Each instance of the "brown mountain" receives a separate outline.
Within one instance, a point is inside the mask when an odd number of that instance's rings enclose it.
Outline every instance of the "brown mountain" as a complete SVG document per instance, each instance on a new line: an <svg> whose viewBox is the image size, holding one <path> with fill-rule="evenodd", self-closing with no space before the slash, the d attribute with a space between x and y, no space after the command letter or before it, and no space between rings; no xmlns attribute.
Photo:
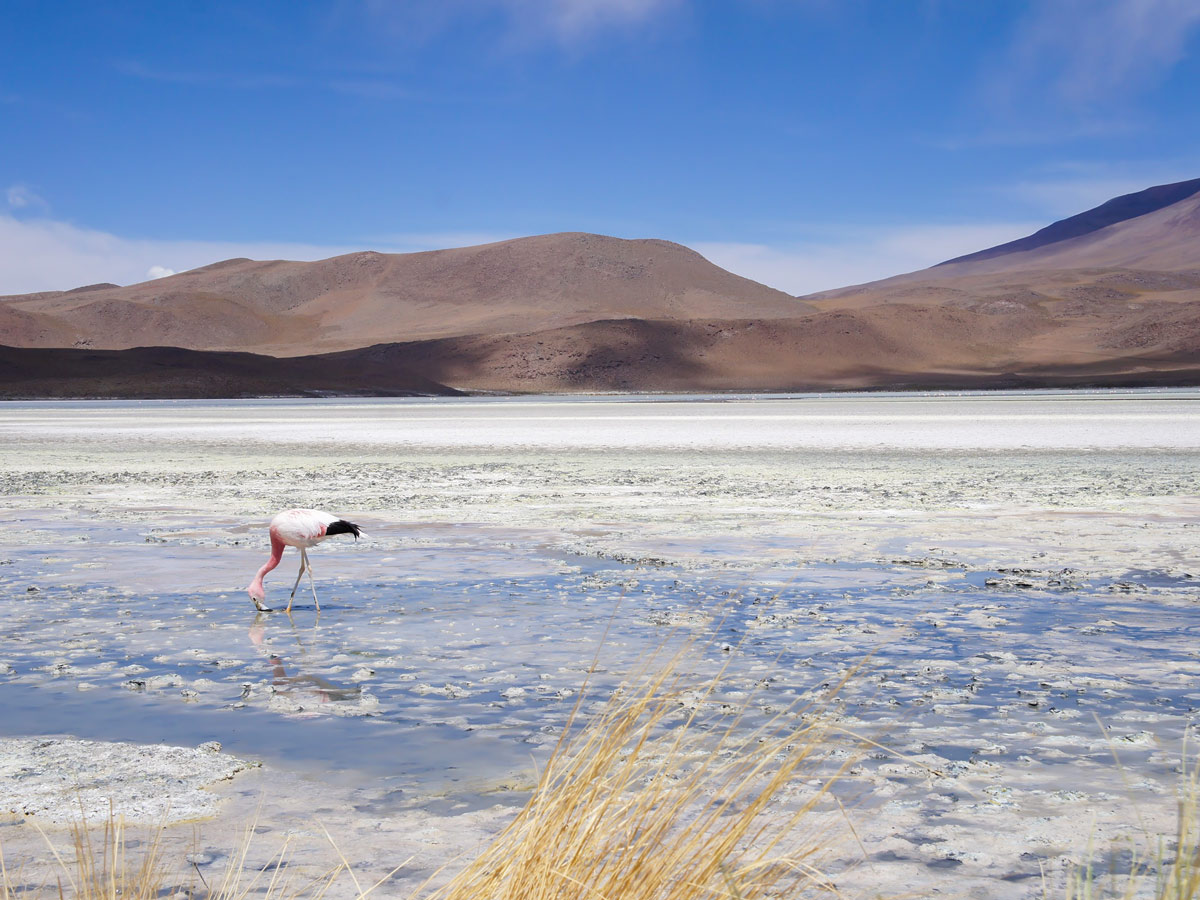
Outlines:
<svg viewBox="0 0 1200 900"><path fill-rule="evenodd" d="M390 344L315 356L281 358L247 353L151 348L105 351L0 347L0 398L65 397L201 397L443 394L477 390L508 392L666 391L789 391L884 388L994 388L1200 384L1200 362L1195 351L1115 355L1073 363L1010 366L1003 362L1005 352L980 339L996 326L993 318L969 310L896 304L885 309L837 311L790 319L657 321L634 319L599 321L524 334L479 335Z"/></svg>
<svg viewBox="0 0 1200 900"><path fill-rule="evenodd" d="M1070 287L1092 285L1122 289L1135 294L1174 295L1168 299L1191 297L1200 274L1200 179L1152 189L1117 200L1130 202L1121 208L1134 209L1151 201L1132 202L1146 195L1159 198L1164 188L1190 188L1193 192L1167 205L1156 205L1147 213L1129 216L1073 236L1063 236L1071 231L1055 232L1055 226L1073 221L1092 221L1116 200L1048 227L1028 237L951 260L927 269L869 283L810 295L802 299L828 307L833 300L862 305L920 297L938 302L972 297L980 300L987 292L1005 288L1032 290L1044 285L1053 297ZM1117 299L1113 291L1097 290L1095 295ZM1070 297L1077 300L1089 292L1075 289ZM1050 240L1047 234L1061 236Z"/></svg>
<svg viewBox="0 0 1200 900"><path fill-rule="evenodd" d="M25 346L174 344L219 350L241 346L285 357L315 350L332 351L291 360L240 353L195 352L162 347L108 352L0 350L0 396L79 396L92 384L104 396L221 396L322 393L442 393L449 389L542 392L607 390L670 391L781 390L888 387L984 387L1200 384L1200 180L1153 188L1108 203L1020 240L917 272L797 299L719 269L685 247L660 241L627 241L582 234L550 235L457 250L390 256L365 252L314 263L229 261L147 284L0 298L0 342Z"/></svg>
<svg viewBox="0 0 1200 900"><path fill-rule="evenodd" d="M881 319L884 310L898 306L972 312L980 317L980 330L971 336L977 345L989 349L974 362L978 372L1046 370L1099 364L1135 372L1167 370L1200 362L1200 180L1196 180L1149 190L1110 202L1073 219L1096 224L1118 209L1131 214L1070 237L1071 228L1057 232L1059 239L1043 240L1053 226L1024 239L944 263L926 270L803 298L823 312L850 311ZM931 370L951 364L948 353L927 358ZM1159 203L1189 189L1193 192L1164 206Z"/></svg>
<svg viewBox="0 0 1200 900"><path fill-rule="evenodd" d="M1007 355L980 339L995 325L991 318L971 311L898 305L886 310L832 312L791 319L656 321L630 319L596 322L527 334L473 336L380 346L328 356L331 362L368 359L377 364L403 367L461 389L524 393L639 391L693 392L1042 387L1166 385L1200 384L1200 361L1195 353L1153 354L1089 360L1075 364L1011 366Z"/></svg>
<svg viewBox="0 0 1200 900"><path fill-rule="evenodd" d="M1200 191L1200 178L1187 181L1153 187L1112 199L1094 208L1054 223L1024 238L953 259L941 265L972 261L973 262L1040 248L1086 235L1115 224L1144 216L1194 196Z"/></svg>
<svg viewBox="0 0 1200 900"><path fill-rule="evenodd" d="M74 346L115 349L149 345L218 350L243 349L285 357L354 348L382 342L538 330L613 318L778 317L807 312L807 307L789 295L725 271L684 246L660 240L630 240L568 232L464 248L411 254L356 253L315 262L231 260L129 287L99 285L85 289L0 298L0 344L31 347Z"/></svg>

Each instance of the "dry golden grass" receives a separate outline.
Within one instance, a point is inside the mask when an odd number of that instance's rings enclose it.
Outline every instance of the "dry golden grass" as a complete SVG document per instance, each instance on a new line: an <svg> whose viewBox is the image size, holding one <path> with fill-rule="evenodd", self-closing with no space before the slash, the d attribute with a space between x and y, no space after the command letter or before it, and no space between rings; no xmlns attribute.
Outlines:
<svg viewBox="0 0 1200 900"><path fill-rule="evenodd" d="M828 774L786 816L765 815L774 799L817 761L830 733L826 720L794 710L755 729L744 729L741 714L718 724L714 715L705 715L706 703L695 704L695 687L677 677L677 660L619 693L576 734L569 723L528 804L502 834L448 884L427 895L428 900L619 900L701 900L705 898L754 898L836 892L814 861L832 843L828 831L802 842L798 826L827 792L839 772ZM713 698L720 687L720 674L701 689L705 698ZM685 697L696 710L684 712Z"/></svg>
<svg viewBox="0 0 1200 900"><path fill-rule="evenodd" d="M830 816L810 817L842 771L830 764L823 751L847 742L817 710L793 709L754 728L748 725L750 706L731 711L721 700L721 674L700 685L680 674L681 656L624 684L594 715L583 716L581 696L525 807L498 837L444 885L418 890L419 900L747 900L838 893L820 870L821 855L833 845ZM299 876L288 840L267 865L250 865L253 823L213 883L204 882L197 871L164 863L163 828L153 829L133 853L123 824L112 818L97 835L82 826L73 832L73 849L59 852L45 839L54 874L34 885L7 870L0 852L0 900L152 900L177 893L207 900L322 900L330 891L365 899L384 883L363 886L339 849L340 864L314 877ZM1067 872L1064 900L1152 898L1156 900L1200 900L1200 758L1187 764L1180 788L1176 834L1136 855L1126 875L1111 875L1101 865L1080 865ZM787 795L787 813L773 803Z"/></svg>
<svg viewBox="0 0 1200 900"><path fill-rule="evenodd" d="M43 884L37 887L15 886L0 853L0 900L22 897L53 895L91 900L151 900L158 897L168 881L167 872L161 858L160 847L161 829L154 830L146 848L138 852L135 860L130 860L125 828L120 821L110 817L98 839L94 839L91 831L84 827L76 827L72 833L74 846L71 860L66 862L48 839L46 845L56 864L55 884Z"/></svg>
<svg viewBox="0 0 1200 900"><path fill-rule="evenodd" d="M1135 850L1128 872L1123 875L1111 875L1097 870L1094 863L1079 865L1069 870L1064 895L1066 900L1097 900L1102 897L1129 900L1140 897L1149 897L1155 900L1200 900L1200 756L1185 764L1177 802L1177 822L1173 852L1166 847L1163 839L1158 839L1153 847Z"/></svg>
<svg viewBox="0 0 1200 900"><path fill-rule="evenodd" d="M655 671L648 670L626 684L580 726L582 695L529 801L508 828L445 885L417 892L427 900L583 900L706 900L710 898L753 898L834 891L813 862L830 843L825 832L801 844L799 824L828 790L836 771L811 788L786 815L763 815L785 787L794 790L799 775L817 762L829 732L820 715L796 710L751 729L741 713L713 712L721 683L720 674L699 686L679 676L679 656ZM230 858L220 882L209 885L163 864L159 830L131 864L122 825L112 821L94 844L86 827L76 829L74 860L64 859L48 843L57 869L56 883L18 889L0 864L0 900L37 900L49 896L97 900L149 900L178 890L211 900L322 898L343 875L353 883L353 895L366 898L377 886L360 885L347 861L319 878L300 885L284 880L290 850L286 843L270 866L247 870L246 859L254 829Z"/></svg>
<svg viewBox="0 0 1200 900"><path fill-rule="evenodd" d="M196 872L187 871L181 864L170 865L164 860L163 843L166 826L148 828L148 840L131 854L128 831L120 819L111 816L96 836L86 822L75 826L71 832L73 848L67 860L43 831L43 839L54 864L53 884L48 878L37 884L21 884L19 875L9 872L0 852L0 900L41 900L46 897L71 898L75 900L154 900L179 893L208 900L244 900L252 896L271 900L322 899L346 867L344 863L314 879L308 879L298 886L288 869L291 849L287 840L268 864L255 870L245 865L254 835L254 825L247 826L244 836L218 881L210 885ZM357 896L366 897L371 891L358 890Z"/></svg>

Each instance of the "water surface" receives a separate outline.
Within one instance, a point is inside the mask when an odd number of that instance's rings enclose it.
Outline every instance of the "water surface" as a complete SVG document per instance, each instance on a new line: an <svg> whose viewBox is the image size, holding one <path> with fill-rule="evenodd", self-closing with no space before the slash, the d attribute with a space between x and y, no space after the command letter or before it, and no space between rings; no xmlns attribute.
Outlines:
<svg viewBox="0 0 1200 900"><path fill-rule="evenodd" d="M1129 825L1131 802L1168 830L1180 748L1200 709L1197 642L1200 392L1168 391L762 397L9 403L0 408L0 499L9 525L0 537L0 732L192 744L214 739L277 770L356 787L363 815L520 793L554 741L603 639L593 690L597 702L653 648L694 635L702 644L689 664L698 679L732 659L726 693L713 702L773 715L869 659L833 708L843 726L879 741L850 781L872 813L858 826L865 847L903 883L1025 877L1080 816L1096 817L1103 837ZM292 617L257 614L242 590L266 555L265 521L288 506L324 508L364 525L366 541L331 539L312 553L322 613L302 590ZM285 603L297 562L289 555L267 581L270 603ZM971 857L972 840L994 849Z"/></svg>

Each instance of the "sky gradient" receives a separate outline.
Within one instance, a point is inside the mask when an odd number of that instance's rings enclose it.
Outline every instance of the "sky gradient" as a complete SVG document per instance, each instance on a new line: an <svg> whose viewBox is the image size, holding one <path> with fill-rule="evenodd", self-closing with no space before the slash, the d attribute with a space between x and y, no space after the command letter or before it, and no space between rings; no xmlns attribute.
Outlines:
<svg viewBox="0 0 1200 900"><path fill-rule="evenodd" d="M234 256L310 259L361 249L416 251L554 231L586 231L681 241L731 270L797 294L898 274L1019 236L1121 193L1200 175L1200 4L1193 0L621 0L386 0L49 3L7 0L0 12L0 293L66 288L99 281L129 283Z"/></svg>

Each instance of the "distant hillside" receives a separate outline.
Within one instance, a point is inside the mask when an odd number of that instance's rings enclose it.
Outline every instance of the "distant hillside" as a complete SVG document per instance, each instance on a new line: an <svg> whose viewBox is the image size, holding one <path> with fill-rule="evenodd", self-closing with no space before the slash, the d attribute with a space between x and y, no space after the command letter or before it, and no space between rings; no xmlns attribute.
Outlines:
<svg viewBox="0 0 1200 900"><path fill-rule="evenodd" d="M585 234L559 234L426 254L354 254L314 263L229 261L130 288L104 287L0 299L0 340L26 349L0 348L0 396L219 396L495 392L706 391L1200 384L1200 196L1198 179L1128 195L1015 242L892 279L796 298L730 274L686 248L665 241L627 241ZM146 346L126 351L39 349L74 345ZM217 352L231 347L253 348L260 354Z"/></svg>
<svg viewBox="0 0 1200 900"><path fill-rule="evenodd" d="M1200 384L1200 364L1194 351L1156 352L1121 351L1098 359L1032 364L985 340L994 323L986 314L945 308L898 305L887 311L833 312L793 319L672 321L610 320L523 334L447 338L376 346L309 357L277 358L253 354L157 348L104 351L0 348L0 398L199 398L350 395L373 396L444 395L464 391L519 393L789 391L887 389L947 389ZM1038 333L1033 321L1018 338Z"/></svg>
<svg viewBox="0 0 1200 900"><path fill-rule="evenodd" d="M940 265L968 262L976 262L1010 254L1033 250L1092 233L1109 226L1145 215L1175 204L1200 192L1200 178L1187 181L1152 187L1139 192L1120 196L1084 212L1056 222L1026 237L950 260Z"/></svg>
<svg viewBox="0 0 1200 900"><path fill-rule="evenodd" d="M110 348L171 345L194 349L240 349L285 356L354 348L377 343L481 333L522 332L611 318L790 317L807 309L789 295L727 272L686 247L660 240L626 240L590 234L570 233L532 237L467 248L407 254L356 253L315 262L231 260L125 288L101 285L70 291L0 298L0 343L17 346Z"/></svg>
<svg viewBox="0 0 1200 900"><path fill-rule="evenodd" d="M1155 205L1151 211L1030 249L995 253L987 251L928 269L875 282L811 295L804 299L823 311L851 311L882 317L882 311L896 306L929 306L970 311L986 317L990 323L980 334L981 343L1010 355L1013 366L1049 368L1113 363L1142 356L1134 371L1156 372L1166 359L1200 362L1200 194L1193 193L1162 207L1156 204L1199 184L1200 180L1140 192L1138 204L1117 206L1128 211Z"/></svg>
<svg viewBox="0 0 1200 900"><path fill-rule="evenodd" d="M459 392L394 365L381 366L368 359L330 361L319 357L282 359L246 353L194 351L169 347L138 348L120 351L102 350L16 348L0 346L0 399L39 398L225 398L271 396L366 395L375 396L453 395Z"/></svg>

